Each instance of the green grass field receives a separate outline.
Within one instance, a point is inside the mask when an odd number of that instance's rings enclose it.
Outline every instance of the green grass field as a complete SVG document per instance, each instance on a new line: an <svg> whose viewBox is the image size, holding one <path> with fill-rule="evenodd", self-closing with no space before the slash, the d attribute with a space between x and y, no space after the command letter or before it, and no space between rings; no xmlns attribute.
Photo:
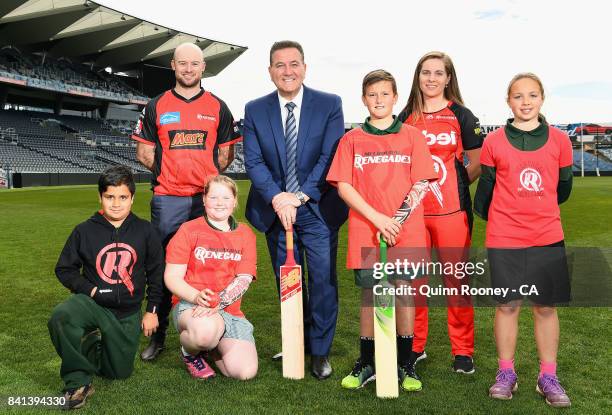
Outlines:
<svg viewBox="0 0 612 415"><path fill-rule="evenodd" d="M335 373L328 381L318 381L308 375L303 381L286 381L281 376L281 364L270 360L271 355L280 350L280 311L273 280L273 274L263 235L258 235L258 281L252 285L243 302L243 309L253 324L260 358L258 377L247 383L218 377L211 381L200 382L190 378L178 356L178 338L172 328L166 350L154 364L144 364L138 358L133 376L125 381L94 380L96 392L81 413L353 413L451 413L480 414L503 413L554 413L534 391L538 368L530 310L523 310L516 363L520 387L512 401L492 401L486 394L498 368L492 330L494 310L489 307L476 309L476 374L468 376L451 373L450 347L446 332L446 311L442 308L430 309L430 333L427 349L429 358L417 365L424 382L424 391L414 394L402 393L397 400L378 400L373 383L358 391L342 390L339 380L349 372L358 353L358 292L353 283L352 273L345 270L346 232L344 227L341 232L339 254L340 311L337 331L331 357ZM7 411L7 396L57 396L63 385L59 377L60 362L49 339L46 324L52 308L70 294L57 280L53 271L59 253L72 228L97 210L97 195L94 186L20 189L0 192L0 414ZM560 377L572 400L571 413L611 413L612 328L610 308L567 308L559 311L561 323L561 343L558 362ZM612 247L612 178L576 178L572 197L561 209L568 246ZM133 211L148 219L151 193L146 185L139 185ZM485 223L477 219L474 231L474 246L482 246ZM241 207L237 217L243 222L248 182L240 182Z"/></svg>

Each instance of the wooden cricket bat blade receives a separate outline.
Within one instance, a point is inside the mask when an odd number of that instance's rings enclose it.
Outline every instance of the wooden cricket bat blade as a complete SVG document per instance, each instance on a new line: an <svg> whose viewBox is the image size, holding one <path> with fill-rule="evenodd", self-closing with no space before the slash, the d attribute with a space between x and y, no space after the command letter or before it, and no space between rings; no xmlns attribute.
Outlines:
<svg viewBox="0 0 612 415"><path fill-rule="evenodd" d="M375 295L374 312L375 365L376 365L376 395L380 398L396 398L399 396L398 375L397 359L396 330L394 300L392 296L384 295L379 296Z"/></svg>
<svg viewBox="0 0 612 415"><path fill-rule="evenodd" d="M303 315L302 284L302 273L301 266L296 264L293 255L293 234L291 230L286 233L287 239L287 261L280 269L281 322L282 348L282 357L283 377L291 379L304 379L304 338Z"/></svg>
<svg viewBox="0 0 612 415"><path fill-rule="evenodd" d="M304 344L303 321L303 312L301 278L301 268L298 264L294 266L281 266L281 311L282 357L283 377L291 379L304 379Z"/></svg>
<svg viewBox="0 0 612 415"><path fill-rule="evenodd" d="M397 356L396 324L395 307L395 296L388 290L393 287L389 282L387 276L383 270L383 276L378 285L374 287L379 289L373 293L374 332L375 350L376 384L376 395L380 398L397 398L399 394ZM380 263L387 263L387 245L381 236L380 243Z"/></svg>

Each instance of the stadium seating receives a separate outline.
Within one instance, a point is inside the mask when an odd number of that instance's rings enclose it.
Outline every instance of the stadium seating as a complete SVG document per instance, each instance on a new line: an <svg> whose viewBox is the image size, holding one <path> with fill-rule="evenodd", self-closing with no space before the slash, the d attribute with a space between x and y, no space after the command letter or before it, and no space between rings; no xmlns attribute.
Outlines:
<svg viewBox="0 0 612 415"><path fill-rule="evenodd" d="M78 166L72 165L63 160L57 159L51 156L46 155L22 146L8 142L0 138L0 164L14 172L49 172L74 173L91 172Z"/></svg>
<svg viewBox="0 0 612 415"><path fill-rule="evenodd" d="M128 137L134 126L134 122L125 120L101 120L70 115L55 115L47 112L0 110L0 166L7 167L16 172L99 172L110 165L119 164L127 165L136 172L144 172L148 171L135 159L135 142ZM612 148L598 149L600 153L598 157L589 152L584 152L584 166L586 171L594 171L597 167L601 171L612 171ZM228 173L245 173L244 159L242 143L237 143L235 150L235 159L227 170ZM573 156L573 171L581 171L581 158L580 149L575 149Z"/></svg>
<svg viewBox="0 0 612 415"><path fill-rule="evenodd" d="M604 154L603 155L608 161L612 161L612 148L610 149L601 149L597 150Z"/></svg>
<svg viewBox="0 0 612 415"><path fill-rule="evenodd" d="M84 173L99 172L110 165L121 164L129 166L134 172L148 172L135 158L135 142L128 137L129 133L133 127L133 122L121 120L100 120L68 115L56 115L44 112L0 110L0 166L10 169L14 172L57 172ZM227 171L231 173L245 173L242 143L237 143L234 161Z"/></svg>
<svg viewBox="0 0 612 415"><path fill-rule="evenodd" d="M68 59L56 59L49 57L43 57L39 55L28 55L22 54L13 49L2 49L0 53L0 75L21 81L25 81L29 87L44 89L94 97L123 102L130 102L134 100L147 102L149 98L124 83L118 76L114 76L104 72L93 72L86 66L79 64L72 64Z"/></svg>
<svg viewBox="0 0 612 415"><path fill-rule="evenodd" d="M0 165L10 168L14 172L72 172L85 173L98 172L112 164L124 164L129 166L136 172L147 172L135 159L134 144L129 142L129 138L120 136L113 137L111 128L97 120L71 116L58 116L48 113L28 111L12 111L2 110L0 114ZM91 132L108 134L116 140L106 146L99 146L97 136ZM122 143L122 148L116 147L118 142Z"/></svg>
<svg viewBox="0 0 612 415"><path fill-rule="evenodd" d="M584 171L595 171L597 168L601 171L612 171L612 163L602 157L597 157L590 153L584 151ZM580 150L574 150L573 155L573 171L581 171L581 162L582 158ZM603 152L607 150L599 150Z"/></svg>

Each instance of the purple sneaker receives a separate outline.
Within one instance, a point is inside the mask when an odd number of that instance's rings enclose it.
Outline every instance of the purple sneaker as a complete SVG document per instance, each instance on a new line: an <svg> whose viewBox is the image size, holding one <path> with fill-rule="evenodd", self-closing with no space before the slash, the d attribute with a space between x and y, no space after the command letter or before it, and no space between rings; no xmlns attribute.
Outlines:
<svg viewBox="0 0 612 415"><path fill-rule="evenodd" d="M543 374L538 380L536 390L540 395L544 396L547 404L553 407L570 407L571 402L565 391L561 386L558 379L555 375Z"/></svg>
<svg viewBox="0 0 612 415"><path fill-rule="evenodd" d="M180 354L182 359L185 364L188 371L192 377L199 379L206 379L211 378L215 376L215 372L205 360L200 352L197 356L188 355L186 356L181 352Z"/></svg>
<svg viewBox="0 0 612 415"><path fill-rule="evenodd" d="M517 376L515 372L511 369L505 369L501 370L498 370L496 377L496 381L494 385L489 389L489 397L496 399L507 400L512 399L512 393L517 391L518 387Z"/></svg>

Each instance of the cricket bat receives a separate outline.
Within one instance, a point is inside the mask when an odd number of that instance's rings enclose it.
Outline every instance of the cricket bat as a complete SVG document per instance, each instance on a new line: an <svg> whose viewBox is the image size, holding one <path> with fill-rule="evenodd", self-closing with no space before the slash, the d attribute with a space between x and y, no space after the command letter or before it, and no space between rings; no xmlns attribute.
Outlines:
<svg viewBox="0 0 612 415"><path fill-rule="evenodd" d="M284 265L280 267L281 324L282 344L282 359L283 377L291 379L304 379L304 339L303 316L302 285L302 273L301 266L296 263L294 258L293 235L292 228L286 232L286 261Z"/></svg>
<svg viewBox="0 0 612 415"><path fill-rule="evenodd" d="M396 332L395 305L395 300L393 295L386 294L374 295L374 330L375 352L376 382L376 395L380 398L397 398L399 394L397 359ZM382 236L380 238L380 263L387 263L387 245ZM387 288L392 287L383 268L383 276L378 284L383 288Z"/></svg>
<svg viewBox="0 0 612 415"><path fill-rule="evenodd" d="M376 395L381 398L395 398L399 396L397 357L395 308L395 297L386 293L374 296L374 328L375 350L376 380ZM395 219L402 225L411 214L411 196L409 192L394 215ZM387 262L387 245L381 234L380 239L380 262L384 264ZM383 268L383 276L378 284L383 288L388 288L392 287ZM435 187L431 190L438 201L442 205L442 196L439 186L435 182Z"/></svg>

